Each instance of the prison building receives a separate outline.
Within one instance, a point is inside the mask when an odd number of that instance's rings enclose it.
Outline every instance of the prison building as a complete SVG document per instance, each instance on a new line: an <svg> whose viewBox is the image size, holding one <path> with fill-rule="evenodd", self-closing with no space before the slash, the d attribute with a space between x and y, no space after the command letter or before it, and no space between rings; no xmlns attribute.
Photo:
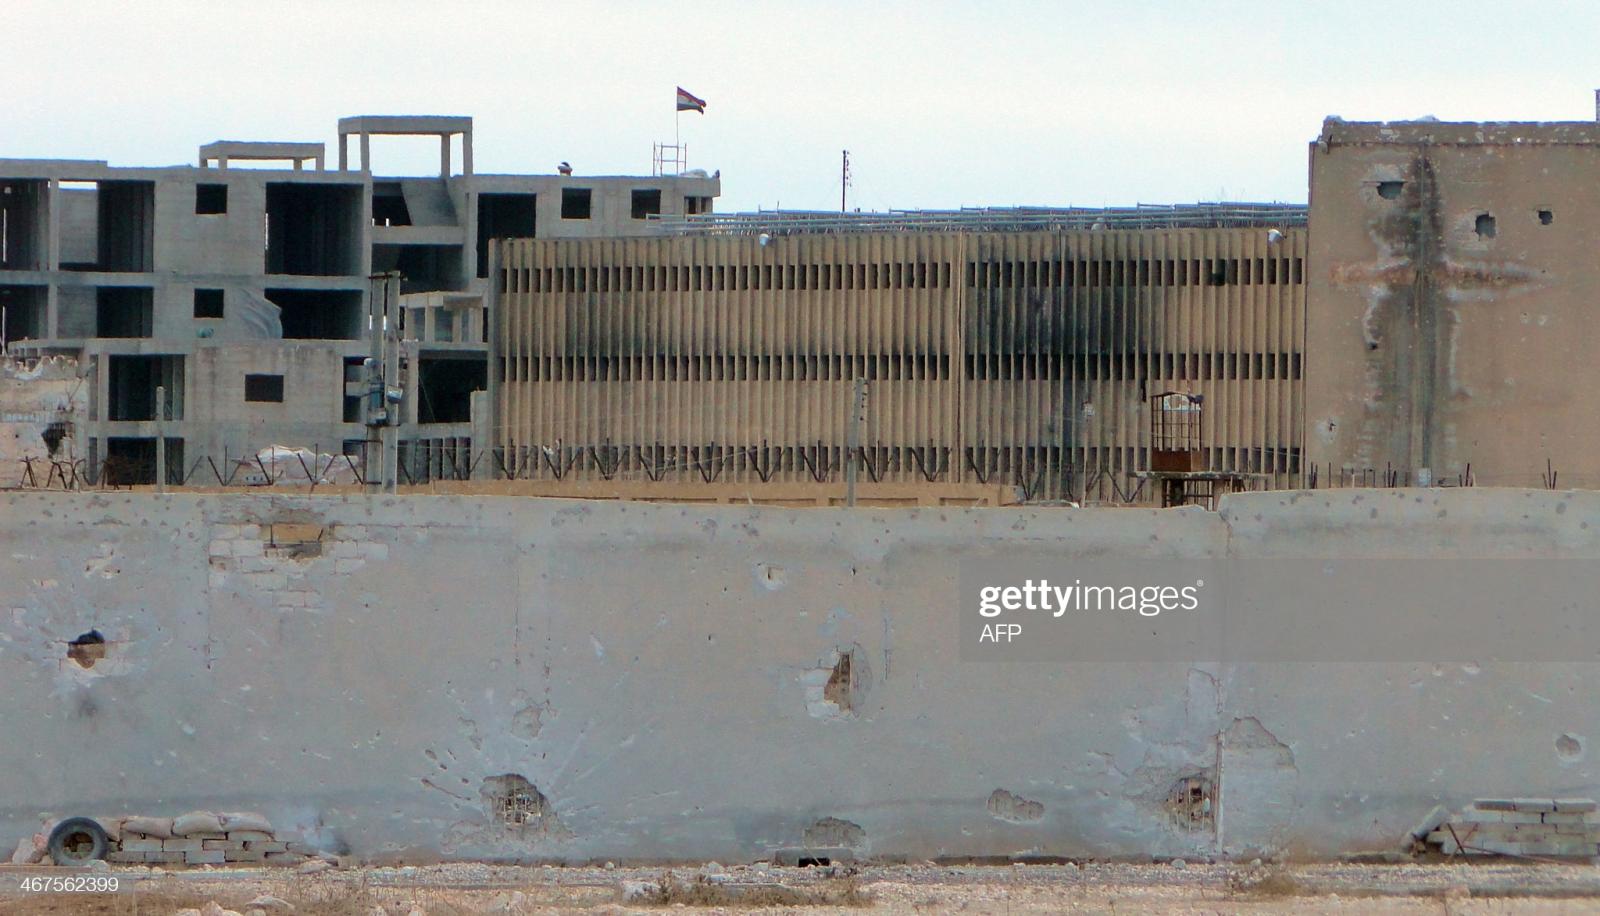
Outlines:
<svg viewBox="0 0 1600 916"><path fill-rule="evenodd" d="M1202 460L1207 467L1258 474L1261 486L1292 486L1301 472L1305 324L1305 232L1299 225L1226 228L1090 228L1007 232L918 227L914 219L890 231L798 231L789 223L655 239L509 240L501 248L503 280L491 333L492 436L507 475L518 478L762 485L805 483L837 487L853 454L862 483L1009 484L1025 499L1150 502L1156 495L1135 476L1150 463L1150 398L1168 390L1198 394L1206 407Z"/></svg>

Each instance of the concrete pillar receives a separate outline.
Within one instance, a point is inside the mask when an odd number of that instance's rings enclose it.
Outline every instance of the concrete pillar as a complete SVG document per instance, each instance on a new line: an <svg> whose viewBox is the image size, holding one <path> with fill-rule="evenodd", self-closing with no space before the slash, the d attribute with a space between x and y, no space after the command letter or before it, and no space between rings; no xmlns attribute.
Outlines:
<svg viewBox="0 0 1600 916"><path fill-rule="evenodd" d="M363 132L359 136L360 167L362 171L370 171L370 134Z"/></svg>
<svg viewBox="0 0 1600 916"><path fill-rule="evenodd" d="M441 157L441 178L449 179L451 172L451 135L443 132L440 136L441 149L440 153Z"/></svg>
<svg viewBox="0 0 1600 916"><path fill-rule="evenodd" d="M44 269L51 271L59 270L60 230L61 221L60 186L60 179L50 179L46 191L47 227L45 243L45 254ZM52 283L52 292L56 287Z"/></svg>
<svg viewBox="0 0 1600 916"><path fill-rule="evenodd" d="M341 133L338 138L338 155L339 171L348 171L348 134Z"/></svg>
<svg viewBox="0 0 1600 916"><path fill-rule="evenodd" d="M491 421L490 396L488 391L473 391L469 396L471 440L467 460L471 467L470 478L476 480L494 479L497 468L491 450L493 445Z"/></svg>
<svg viewBox="0 0 1600 916"><path fill-rule="evenodd" d="M487 373L488 392L470 395L469 406L474 449L482 454L482 462L492 468L487 473L491 476L498 475L500 465L495 462L492 450L500 444L496 441L497 421L501 408L501 383L493 357L499 345L498 313L500 293L501 246L491 244L487 262L488 276L484 301L483 320L487 323L489 352L491 357ZM511 461L510 457L503 457L502 462L509 466Z"/></svg>
<svg viewBox="0 0 1600 916"><path fill-rule="evenodd" d="M463 141L463 175L470 176L474 174L473 163L473 141L471 129L467 129L462 133ZM1597 106L1600 106L1600 102L1597 102Z"/></svg>
<svg viewBox="0 0 1600 916"><path fill-rule="evenodd" d="M164 493L166 484L165 416L166 412L166 387L158 385L156 389L156 402L155 413L156 487L158 493Z"/></svg>

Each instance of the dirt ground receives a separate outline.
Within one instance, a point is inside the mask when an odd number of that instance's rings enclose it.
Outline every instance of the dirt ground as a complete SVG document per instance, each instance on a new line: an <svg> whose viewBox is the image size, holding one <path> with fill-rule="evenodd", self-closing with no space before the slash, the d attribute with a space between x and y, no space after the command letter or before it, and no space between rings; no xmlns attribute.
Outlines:
<svg viewBox="0 0 1600 916"><path fill-rule="evenodd" d="M655 913L674 908L703 913L784 912L859 914L1024 914L1028 913L1183 914L1555 914L1600 912L1600 867L1489 862L1478 864L1358 865L1141 865L1085 864L991 866L871 865L798 869L762 865L659 868L545 867L460 863L421 867L333 868L315 875L279 869L198 869L168 872L135 867L93 873L118 878L122 889L116 894L50 894L21 892L18 884L25 874L62 876L63 869L0 869L0 914L21 916L92 914L99 916L165 916L190 908L215 916L229 910L248 916L274 916L279 913L351 916L451 916L482 913L577 914Z"/></svg>

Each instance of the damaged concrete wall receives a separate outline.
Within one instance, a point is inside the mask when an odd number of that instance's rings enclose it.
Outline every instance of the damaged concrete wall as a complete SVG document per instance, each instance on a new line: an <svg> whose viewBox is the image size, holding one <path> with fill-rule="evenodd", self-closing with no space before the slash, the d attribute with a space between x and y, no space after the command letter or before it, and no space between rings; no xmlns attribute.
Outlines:
<svg viewBox="0 0 1600 916"><path fill-rule="evenodd" d="M1468 469L1480 484L1538 487L1549 461L1564 485L1600 486L1600 444L1593 433L1593 403L1599 378L1589 331L1600 280L1593 267L1600 222L1600 125L1593 123L1356 123L1329 119L1312 147L1309 260L1306 415L1308 460L1322 469L1394 470L1411 482L1457 478Z"/></svg>
<svg viewBox="0 0 1600 916"><path fill-rule="evenodd" d="M1600 730L1594 669L1580 665L968 663L958 661L956 567L963 557L1463 556L1600 557L1600 494L1479 490L1252 494L1227 500L1223 510L1005 509L797 510L459 497L386 498L0 493L0 716L13 730L0 747L0 835L32 832L41 813L176 814L191 809L260 810L275 824L365 856L482 856L572 860L755 859L780 846L847 846L869 856L1001 855L1192 856L1389 850L1434 807L1488 795L1593 795L1600 772L1586 751ZM103 650L81 651L89 631L103 638Z"/></svg>
<svg viewBox="0 0 1600 916"><path fill-rule="evenodd" d="M86 419L91 386L81 375L78 360L58 356L26 360L0 356L0 486L13 486L23 482L27 471L24 459L34 460L35 486L46 486L53 460L68 465L81 456L81 429Z"/></svg>

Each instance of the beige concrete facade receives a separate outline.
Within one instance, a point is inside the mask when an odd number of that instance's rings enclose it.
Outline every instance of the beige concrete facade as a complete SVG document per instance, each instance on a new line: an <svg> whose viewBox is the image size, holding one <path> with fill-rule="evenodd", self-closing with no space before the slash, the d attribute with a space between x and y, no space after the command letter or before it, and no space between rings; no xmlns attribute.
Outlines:
<svg viewBox="0 0 1600 916"><path fill-rule="evenodd" d="M855 379L864 379L865 402L858 428L862 482L1013 485L1028 499L1149 500L1131 474L1148 466L1148 396L1173 388L1203 394L1207 403L1206 460L1211 468L1262 474L1276 486L1293 486L1300 469L1306 233L1259 228L979 233L960 231L507 242L492 340L490 382L496 414L493 439L513 477L702 482L821 483L842 480L850 451Z"/></svg>
<svg viewBox="0 0 1600 916"><path fill-rule="evenodd" d="M1391 472L1402 482L1461 481L1468 473L1480 485L1539 486L1552 468L1560 486L1600 487L1600 450L1593 422L1593 399L1597 381L1593 313L1600 286L1594 258L1600 223L1600 123L1351 123L1329 120L1311 150L1308 412L1309 458L1324 477L1349 480Z"/></svg>

